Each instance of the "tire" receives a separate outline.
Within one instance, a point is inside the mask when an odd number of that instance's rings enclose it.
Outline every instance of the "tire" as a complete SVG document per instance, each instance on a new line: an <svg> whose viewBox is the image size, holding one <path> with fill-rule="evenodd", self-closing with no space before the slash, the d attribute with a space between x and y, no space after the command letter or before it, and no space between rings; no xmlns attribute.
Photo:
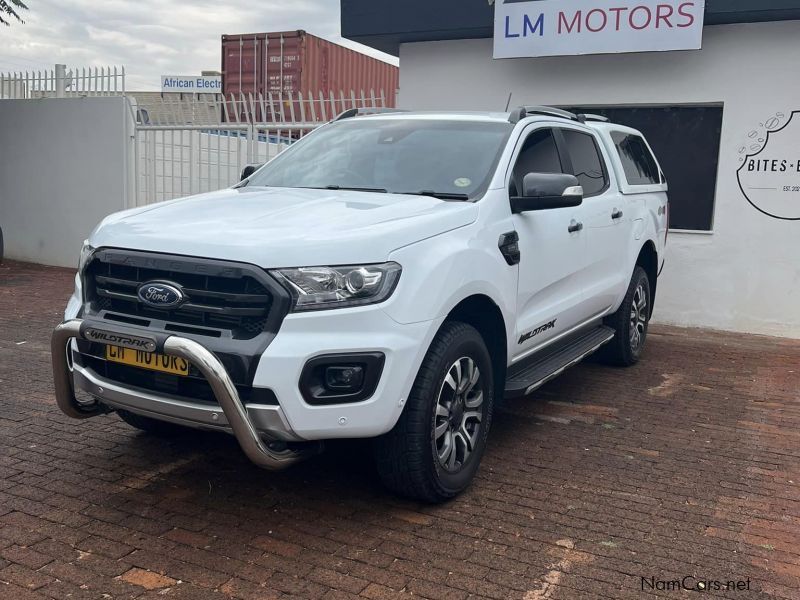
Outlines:
<svg viewBox="0 0 800 600"><path fill-rule="evenodd" d="M374 446L377 469L384 484L398 494L426 502L437 503L453 498L468 487L478 469L486 444L491 423L494 400L494 379L491 358L482 337L476 329L462 322L446 322L437 334L425 356L400 419L390 432L376 439Z"/></svg>
<svg viewBox="0 0 800 600"><path fill-rule="evenodd" d="M133 427L147 433L159 436L167 436L178 435L186 432L186 428L175 424L147 417L123 410L118 410L117 413L124 422Z"/></svg>
<svg viewBox="0 0 800 600"><path fill-rule="evenodd" d="M651 287L648 275L642 267L636 266L625 297L617 312L606 318L605 323L616 331L613 339L600 350L600 358L606 363L618 366L631 366L637 363L642 355L648 330L652 303L651 298Z"/></svg>

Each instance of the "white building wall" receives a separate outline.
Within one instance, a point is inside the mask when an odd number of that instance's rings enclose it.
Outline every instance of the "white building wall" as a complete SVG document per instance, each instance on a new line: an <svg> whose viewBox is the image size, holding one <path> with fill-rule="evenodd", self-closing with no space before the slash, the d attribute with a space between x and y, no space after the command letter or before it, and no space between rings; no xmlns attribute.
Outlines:
<svg viewBox="0 0 800 600"><path fill-rule="evenodd" d="M702 51L499 60L492 60L492 40L465 40L403 44L400 49L400 107L422 109L504 110L509 93L513 93L512 104L594 105L724 103L724 110L713 234L670 233L666 267L660 280L655 318L657 322L795 337L800 337L800 221L782 221L759 214L743 197L737 182L740 151L749 133L778 111L788 114L800 108L800 21L705 27ZM686 152L692 152L691 139L686 139ZM800 160L800 140L796 141Z"/></svg>
<svg viewBox="0 0 800 600"><path fill-rule="evenodd" d="M125 208L131 185L131 141L130 114L124 97L85 97L81 98L49 98L0 101L0 223L4 236L5 254L8 258L59 266L76 267L81 244L98 222L107 215Z"/></svg>

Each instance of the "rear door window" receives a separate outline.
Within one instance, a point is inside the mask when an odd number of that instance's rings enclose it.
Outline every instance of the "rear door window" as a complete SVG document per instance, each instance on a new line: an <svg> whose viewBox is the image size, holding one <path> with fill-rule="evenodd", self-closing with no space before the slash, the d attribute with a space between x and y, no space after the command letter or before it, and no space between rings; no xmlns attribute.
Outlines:
<svg viewBox="0 0 800 600"><path fill-rule="evenodd" d="M611 136L621 161L627 182L630 186L661 184L661 177L657 164L642 136L620 132L612 132Z"/></svg>
<svg viewBox="0 0 800 600"><path fill-rule="evenodd" d="M583 188L585 197L595 196L603 193L608 187L608 179L605 167L596 141L593 135L569 129L561 129L572 164L573 173Z"/></svg>

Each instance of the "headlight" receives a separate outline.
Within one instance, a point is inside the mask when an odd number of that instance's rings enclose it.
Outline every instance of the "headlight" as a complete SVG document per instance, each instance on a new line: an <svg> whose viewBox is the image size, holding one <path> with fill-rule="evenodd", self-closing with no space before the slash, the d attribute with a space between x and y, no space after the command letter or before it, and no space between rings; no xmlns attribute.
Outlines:
<svg viewBox="0 0 800 600"><path fill-rule="evenodd" d="M391 262L382 264L333 267L310 267L274 270L270 272L293 294L293 311L303 311L358 306L382 302L390 296L397 284L402 268L398 263Z"/></svg>
<svg viewBox="0 0 800 600"><path fill-rule="evenodd" d="M87 239L83 244L80 255L78 269L79 272L82 272L85 267L88 263L92 256L95 250L95 248L89 244Z"/></svg>

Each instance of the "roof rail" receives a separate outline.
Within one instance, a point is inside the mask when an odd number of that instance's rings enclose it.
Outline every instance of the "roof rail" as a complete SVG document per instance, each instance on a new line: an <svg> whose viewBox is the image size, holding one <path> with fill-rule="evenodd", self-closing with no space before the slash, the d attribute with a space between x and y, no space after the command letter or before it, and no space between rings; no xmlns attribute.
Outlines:
<svg viewBox="0 0 800 600"><path fill-rule="evenodd" d="M509 122L516 123L520 120L528 116L537 115L541 115L562 118L574 121L581 121L580 116L565 110L547 106L523 106L512 111L509 117Z"/></svg>
<svg viewBox="0 0 800 600"><path fill-rule="evenodd" d="M397 113L408 112L407 110L392 108L370 107L363 108L354 108L346 110L333 119L333 121L337 121L358 116L391 113Z"/></svg>
<svg viewBox="0 0 800 600"><path fill-rule="evenodd" d="M577 115L579 119L582 119L582 121L609 122L609 118L601 115L595 114L587 113L585 114L581 114Z"/></svg>

